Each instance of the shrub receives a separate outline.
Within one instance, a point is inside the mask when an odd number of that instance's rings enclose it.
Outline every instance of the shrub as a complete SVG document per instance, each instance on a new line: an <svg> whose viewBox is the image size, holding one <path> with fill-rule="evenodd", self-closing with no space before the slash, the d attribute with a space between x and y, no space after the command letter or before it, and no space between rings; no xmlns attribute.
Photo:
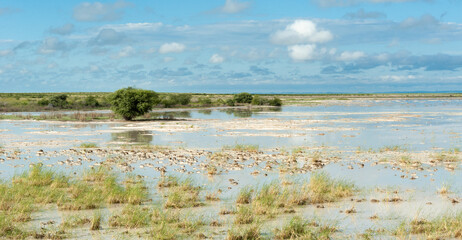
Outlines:
<svg viewBox="0 0 462 240"><path fill-rule="evenodd" d="M216 105L221 106L226 105L226 102L222 99L220 98L216 100Z"/></svg>
<svg viewBox="0 0 462 240"><path fill-rule="evenodd" d="M53 107L59 108L63 108L67 106L69 104L67 100L68 96L65 94L59 94L61 95L53 96L50 100L50 102Z"/></svg>
<svg viewBox="0 0 462 240"><path fill-rule="evenodd" d="M233 99L227 99L226 101L226 105L229 106L235 106L235 103Z"/></svg>
<svg viewBox="0 0 462 240"><path fill-rule="evenodd" d="M241 93L234 95L234 101L237 103L251 103L253 98L253 97L250 93L244 92L242 93Z"/></svg>
<svg viewBox="0 0 462 240"><path fill-rule="evenodd" d="M255 96L255 98L254 96L251 102L252 105L264 105L268 104L268 100L259 96Z"/></svg>
<svg viewBox="0 0 462 240"><path fill-rule="evenodd" d="M135 117L143 115L148 112L159 102L157 93L153 91L149 90L145 90L128 87L128 88L119 89L112 95L111 100L112 107L111 108L115 113L122 116L126 120L131 120Z"/></svg>
<svg viewBox="0 0 462 240"><path fill-rule="evenodd" d="M199 97L198 102L200 105L210 105L212 104L212 100L210 98L206 97Z"/></svg>
<svg viewBox="0 0 462 240"><path fill-rule="evenodd" d="M88 107L99 107L100 105L100 104L97 99L93 96L90 96L86 97L84 101L84 105Z"/></svg>
<svg viewBox="0 0 462 240"><path fill-rule="evenodd" d="M269 105L274 106L282 106L282 102L281 99L280 99L276 97L272 98L274 99L269 100Z"/></svg>
<svg viewBox="0 0 462 240"><path fill-rule="evenodd" d="M40 106L45 106L49 105L50 101L47 99L41 99L36 103Z"/></svg>

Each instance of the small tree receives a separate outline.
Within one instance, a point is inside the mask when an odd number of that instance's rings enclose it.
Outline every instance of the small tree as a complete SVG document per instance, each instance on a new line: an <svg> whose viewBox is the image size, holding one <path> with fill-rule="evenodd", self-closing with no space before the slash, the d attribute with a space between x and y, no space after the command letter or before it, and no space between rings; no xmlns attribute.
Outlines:
<svg viewBox="0 0 462 240"><path fill-rule="evenodd" d="M156 92L149 90L137 89L129 87L127 88L120 89L113 93L110 100L112 105L111 108L115 113L120 115L126 120L131 120L136 117L144 114L148 112L152 109L154 105L158 104L159 102L158 96Z"/></svg>
<svg viewBox="0 0 462 240"><path fill-rule="evenodd" d="M253 97L250 93L244 92L242 93L241 93L234 95L234 101L237 103L251 103L253 98Z"/></svg>

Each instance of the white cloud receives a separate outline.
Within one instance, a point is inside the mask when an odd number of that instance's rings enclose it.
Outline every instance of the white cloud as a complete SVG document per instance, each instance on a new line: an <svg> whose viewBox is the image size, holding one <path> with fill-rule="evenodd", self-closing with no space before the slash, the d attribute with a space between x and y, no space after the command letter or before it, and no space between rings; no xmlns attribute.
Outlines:
<svg viewBox="0 0 462 240"><path fill-rule="evenodd" d="M135 23L115 24L109 24L102 27L102 29L108 28L113 29L117 31L123 32L124 31L140 31L147 32L156 31L160 29L163 25L163 23L159 22L155 23Z"/></svg>
<svg viewBox="0 0 462 240"><path fill-rule="evenodd" d="M417 79L415 75L407 75L403 76L399 75L386 75L384 76L380 76L380 78L382 81L389 82L401 82L405 81Z"/></svg>
<svg viewBox="0 0 462 240"><path fill-rule="evenodd" d="M128 57L132 56L135 52L134 48L130 46L126 46L128 47L125 47L118 52L117 57L119 58Z"/></svg>
<svg viewBox="0 0 462 240"><path fill-rule="evenodd" d="M183 52L186 48L187 47L183 44L178 43L174 42L170 43L166 43L161 46L159 50L159 51L161 54L172 53L178 53Z"/></svg>
<svg viewBox="0 0 462 240"><path fill-rule="evenodd" d="M390 3L409 2L413 2L420 1L429 2L433 0L311 0L313 1L320 6L325 7L333 7L350 6L362 3Z"/></svg>
<svg viewBox="0 0 462 240"><path fill-rule="evenodd" d="M340 56L337 59L341 61L351 61L356 60L358 59L366 56L364 52L360 51L348 52L350 51L344 51L346 52L342 52Z"/></svg>
<svg viewBox="0 0 462 240"><path fill-rule="evenodd" d="M240 2L236 0L226 0L225 5L219 9L222 11L220 12L232 14L240 12L250 7L250 3L248 2Z"/></svg>
<svg viewBox="0 0 462 240"><path fill-rule="evenodd" d="M283 30L278 31L274 34L271 37L272 42L277 44L290 45L304 43L320 43L330 41L333 37L329 31L325 30L319 30L314 22L307 20L296 20L291 24L289 25Z"/></svg>
<svg viewBox="0 0 462 240"><path fill-rule="evenodd" d="M288 47L289 55L293 60L300 61L309 60L313 59L315 54L315 50L316 46L313 44L307 44L305 45L296 45L290 46Z"/></svg>
<svg viewBox="0 0 462 240"><path fill-rule="evenodd" d="M92 3L86 2L80 4L74 8L73 17L78 21L90 22L97 21L112 21L120 19L123 15L123 9L127 7L132 6L132 4L121 0L114 3L106 3L96 2Z"/></svg>
<svg viewBox="0 0 462 240"><path fill-rule="evenodd" d="M224 60L224 57L223 57L218 54L213 54L210 59L209 62L212 63L216 64L224 62L225 58Z"/></svg>

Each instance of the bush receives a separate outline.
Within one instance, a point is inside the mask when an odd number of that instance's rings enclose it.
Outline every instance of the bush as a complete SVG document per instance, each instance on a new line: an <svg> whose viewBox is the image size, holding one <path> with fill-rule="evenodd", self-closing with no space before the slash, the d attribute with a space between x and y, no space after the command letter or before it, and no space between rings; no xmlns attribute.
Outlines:
<svg viewBox="0 0 462 240"><path fill-rule="evenodd" d="M268 104L268 100L259 96L254 96L251 102L252 105L264 105Z"/></svg>
<svg viewBox="0 0 462 240"><path fill-rule="evenodd" d="M48 106L50 102L48 99L41 99L36 103L40 106Z"/></svg>
<svg viewBox="0 0 462 240"><path fill-rule="evenodd" d="M226 102L222 99L220 98L216 100L216 105L221 106L226 105Z"/></svg>
<svg viewBox="0 0 462 240"><path fill-rule="evenodd" d="M269 100L269 105L274 106L282 106L282 102L281 99L280 99L276 97L272 98L274 99Z"/></svg>
<svg viewBox="0 0 462 240"><path fill-rule="evenodd" d="M50 103L53 107L60 108L65 108L69 104L67 100L68 96L65 94L59 94L61 95L54 96L50 99Z"/></svg>
<svg viewBox="0 0 462 240"><path fill-rule="evenodd" d="M84 105L88 107L99 107L100 105L100 104L97 99L93 96L90 96L86 97L84 101Z"/></svg>
<svg viewBox="0 0 462 240"><path fill-rule="evenodd" d="M167 108L177 105L187 105L190 103L192 96L193 95L189 94L184 93L182 94L171 94L167 95L162 99L161 103Z"/></svg>
<svg viewBox="0 0 462 240"><path fill-rule="evenodd" d="M234 95L234 101L237 103L251 103L253 98L253 97L250 93L244 92L242 93L241 93Z"/></svg>
<svg viewBox="0 0 462 240"><path fill-rule="evenodd" d="M200 105L210 105L212 104L212 100L208 97L199 97L198 102Z"/></svg>
<svg viewBox="0 0 462 240"><path fill-rule="evenodd" d="M184 105L188 105L190 103L192 96L191 94L184 93L182 94L177 94L173 95L174 98L177 103L177 104Z"/></svg>
<svg viewBox="0 0 462 240"><path fill-rule="evenodd" d="M235 106L235 103L233 99L227 99L226 101L226 105L229 106Z"/></svg>
<svg viewBox="0 0 462 240"><path fill-rule="evenodd" d="M126 120L131 120L135 117L143 115L148 112L159 102L157 93L153 91L149 90L137 89L129 87L127 88L120 89L113 93L111 97L112 110L117 114L122 116Z"/></svg>

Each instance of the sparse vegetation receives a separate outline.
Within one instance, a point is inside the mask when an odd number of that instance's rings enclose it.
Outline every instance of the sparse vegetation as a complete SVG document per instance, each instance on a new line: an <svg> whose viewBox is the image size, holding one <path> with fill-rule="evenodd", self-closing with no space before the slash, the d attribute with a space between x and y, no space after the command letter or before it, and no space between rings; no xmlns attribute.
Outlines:
<svg viewBox="0 0 462 240"><path fill-rule="evenodd" d="M404 222L392 233L396 236L402 238L407 238L413 236L411 235L421 236L427 239L441 239L462 238L462 214L460 212L454 215L446 215L438 217L432 220L418 219L416 218L409 222Z"/></svg>
<svg viewBox="0 0 462 240"><path fill-rule="evenodd" d="M99 146L95 143L82 143L80 146L80 148L96 148Z"/></svg>
<svg viewBox="0 0 462 240"><path fill-rule="evenodd" d="M331 239L331 235L337 231L336 227L327 225L321 225L313 221L309 221L305 220L299 216L294 216L284 227L280 229L276 229L274 234L276 239Z"/></svg>

